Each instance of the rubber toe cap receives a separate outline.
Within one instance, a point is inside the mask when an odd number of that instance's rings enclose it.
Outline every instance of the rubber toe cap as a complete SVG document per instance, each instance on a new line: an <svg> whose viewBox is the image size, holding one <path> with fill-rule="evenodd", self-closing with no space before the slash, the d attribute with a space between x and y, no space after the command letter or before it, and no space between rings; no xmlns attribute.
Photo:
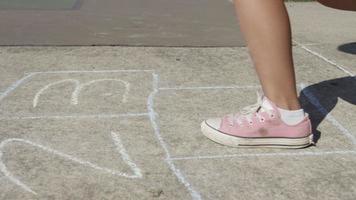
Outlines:
<svg viewBox="0 0 356 200"><path fill-rule="evenodd" d="M221 119L219 118L212 118L214 119L209 119L205 121L206 124L212 128L217 129L215 130L219 130L221 125Z"/></svg>

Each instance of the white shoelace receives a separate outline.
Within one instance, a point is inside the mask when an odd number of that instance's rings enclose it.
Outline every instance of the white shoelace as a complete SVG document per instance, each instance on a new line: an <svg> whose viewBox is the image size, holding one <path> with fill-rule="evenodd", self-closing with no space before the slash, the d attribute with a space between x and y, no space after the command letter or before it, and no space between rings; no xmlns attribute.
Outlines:
<svg viewBox="0 0 356 200"><path fill-rule="evenodd" d="M262 103L263 97L259 92L256 92L257 96L257 101L255 104L247 106L243 108L237 114L229 116L230 125L232 125L235 123L239 124L237 125L242 125L244 119L246 119L250 125L251 124L253 123L252 119L255 115L260 121L260 122L264 122L265 119L260 114L261 109L269 114L270 117L273 117L272 111L267 109L263 109L262 107Z"/></svg>

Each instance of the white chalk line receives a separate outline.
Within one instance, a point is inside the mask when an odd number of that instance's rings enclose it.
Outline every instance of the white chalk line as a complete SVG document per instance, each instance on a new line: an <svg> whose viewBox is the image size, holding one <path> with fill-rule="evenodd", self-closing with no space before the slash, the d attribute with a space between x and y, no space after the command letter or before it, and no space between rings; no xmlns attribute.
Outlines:
<svg viewBox="0 0 356 200"><path fill-rule="evenodd" d="M46 71L30 72L26 72L24 77L20 79L14 83L3 92L0 93L0 102L14 90L20 85L28 79L35 75L40 74L56 74L75 73L125 73L144 72L153 72L155 71L150 69L146 70L133 69L131 70L86 70L76 70L60 71L62 70L54 71Z"/></svg>
<svg viewBox="0 0 356 200"><path fill-rule="evenodd" d="M13 91L20 85L24 82L31 78L31 77L35 74L31 73L27 75L15 82L9 87L1 94L0 95L0 102Z"/></svg>
<svg viewBox="0 0 356 200"><path fill-rule="evenodd" d="M310 49L304 45L294 40L293 40L295 44L311 54L319 58L335 67L347 74L351 76L355 76L356 75L349 71L348 71L345 66L338 64L330 59L317 52Z"/></svg>
<svg viewBox="0 0 356 200"><path fill-rule="evenodd" d="M175 165L171 159L170 161L170 155L167 144L164 141L160 133L159 125L158 125L156 116L157 118L158 114L154 111L154 99L159 90L158 87L159 78L157 74L154 73L152 74L153 78L153 90L149 96L147 100L147 108L149 112L149 115L150 121L156 137L164 151L166 156L165 162L167 163L170 169L178 179L187 189L194 200L198 200L202 199L200 195L191 185L186 179L182 173Z"/></svg>
<svg viewBox="0 0 356 200"><path fill-rule="evenodd" d="M149 116L149 114L147 113L124 113L120 114L103 114L83 115L51 115L31 116L2 116L1 115L0 120L23 120L42 119L78 119L97 118L101 119L110 118L115 118L130 117L134 117Z"/></svg>
<svg viewBox="0 0 356 200"><path fill-rule="evenodd" d="M317 46L321 44L322 43L303 43L304 46ZM294 44L294 46L298 46L298 44ZM293 41L294 41L294 40L293 39Z"/></svg>
<svg viewBox="0 0 356 200"><path fill-rule="evenodd" d="M338 129L342 132L341 133L349 139L350 139L355 149L356 145L356 139L354 135L348 130L335 118L323 107L319 101L313 94L313 93L306 88L305 84L301 84L301 88L303 93L309 100L318 110L321 114L323 114L328 121Z"/></svg>
<svg viewBox="0 0 356 200"><path fill-rule="evenodd" d="M130 83L127 82L120 79L98 79L94 80L84 83L80 84L79 80L71 79L65 79L59 81L53 82L43 87L36 93L34 98L33 101L33 108L37 107L39 99L43 93L51 87L59 84L69 82L69 83L73 83L75 85L75 89L72 93L71 100L71 104L73 105L77 105L80 92L86 87L87 87L95 83L107 81L111 81L123 83L125 87L125 91L122 97L122 103L126 103L128 98L128 95L130 91Z"/></svg>
<svg viewBox="0 0 356 200"><path fill-rule="evenodd" d="M90 168L117 176L134 179L135 178L142 178L142 174L140 169L137 166L131 159L123 145L117 133L111 131L111 136L114 142L116 149L119 153L125 164L129 166L133 173L132 175L114 170L105 167L101 167L88 161L83 160L70 155L51 148L33 142L28 140L17 138L12 138L4 140L0 144L0 170L6 178L26 191L35 195L38 194L28 186L22 182L9 171L3 161L2 158L5 146L12 144L16 142L26 144L40 149L47 152L63 158Z"/></svg>
<svg viewBox="0 0 356 200"><path fill-rule="evenodd" d="M75 88L78 88L79 84L80 84L78 80L70 79L66 79L58 81L48 84L40 89L35 95L33 99L33 107L37 107L38 103L38 101L43 92L47 90L51 87L59 84L67 82L72 83L76 84L75 85ZM72 99L73 97L73 92L72 94Z"/></svg>
<svg viewBox="0 0 356 200"><path fill-rule="evenodd" d="M249 85L243 86L233 85L231 86L204 86L188 87L190 86L184 87L160 87L159 90L207 90L224 89L257 89L262 87L258 85Z"/></svg>
<svg viewBox="0 0 356 200"><path fill-rule="evenodd" d="M145 72L154 72L154 70L149 69L145 70L134 69L130 70L67 70L69 71L63 70L49 71L45 71L29 72L29 74L57 74L74 73L128 73Z"/></svg>
<svg viewBox="0 0 356 200"><path fill-rule="evenodd" d="M319 156L328 155L343 154L341 155L348 154L356 154L356 151L350 150L346 150L344 151L327 151L313 152L309 151L297 152L290 153L292 152L271 153L257 153L235 154L231 154L204 156L190 156L174 157L169 159L173 161L184 160L192 160L213 159L222 159L226 158L245 157L270 157L291 156Z"/></svg>
<svg viewBox="0 0 356 200"><path fill-rule="evenodd" d="M158 89L163 91L166 90L208 90L233 89L244 89L248 90L255 89L259 89L262 87L259 85L243 85L245 86L239 85L230 85L225 86L198 86L174 87L161 87ZM300 85L299 83L298 85Z"/></svg>
<svg viewBox="0 0 356 200"><path fill-rule="evenodd" d="M140 169L132 160L128 153L127 152L118 134L112 131L111 134L113 140L116 147L116 150L120 153L121 157L126 164L132 169L134 175L127 175L124 177L133 178L142 178L142 173Z"/></svg>
<svg viewBox="0 0 356 200"><path fill-rule="evenodd" d="M118 82L124 84L125 88L125 91L122 98L122 103L126 103L127 101L130 90L130 83L127 82L120 79L96 79L98 80L93 80L86 83L81 84L77 87L76 88L72 95L72 99L71 103L74 105L77 105L78 103L78 97L82 89L89 86L92 84L100 82L109 81Z"/></svg>

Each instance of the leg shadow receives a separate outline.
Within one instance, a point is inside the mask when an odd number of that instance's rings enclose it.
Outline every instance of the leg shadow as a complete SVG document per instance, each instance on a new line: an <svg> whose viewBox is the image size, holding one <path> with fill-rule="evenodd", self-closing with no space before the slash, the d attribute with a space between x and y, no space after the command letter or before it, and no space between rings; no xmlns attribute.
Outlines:
<svg viewBox="0 0 356 200"><path fill-rule="evenodd" d="M341 78L324 81L307 87L303 89L300 93L300 101L303 107L307 113L309 113L312 123L315 144L320 138L321 132L317 130L319 125L324 119L332 110L336 105L338 101L338 97L350 103L351 104L356 105L356 77L349 77L351 76Z"/></svg>
<svg viewBox="0 0 356 200"><path fill-rule="evenodd" d="M342 52L343 52L356 55L356 42L352 42L354 43L349 43L343 44L339 46L338 45L338 50Z"/></svg>

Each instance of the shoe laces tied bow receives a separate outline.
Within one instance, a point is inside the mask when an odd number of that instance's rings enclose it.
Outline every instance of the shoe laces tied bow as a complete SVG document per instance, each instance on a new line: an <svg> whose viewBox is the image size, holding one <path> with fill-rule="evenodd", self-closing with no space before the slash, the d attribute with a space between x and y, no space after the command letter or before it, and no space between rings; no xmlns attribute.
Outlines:
<svg viewBox="0 0 356 200"><path fill-rule="evenodd" d="M258 118L260 122L264 122L264 120L265 120L261 114L262 111L266 112L270 115L268 116L273 116L272 111L268 109L264 109L262 106L263 100L263 95L262 95L258 92L256 92L257 97L257 101L255 104L247 106L243 108L237 113L229 116L228 118L231 126L232 126L235 124L242 125L244 120L246 120L249 124L253 124L253 118L256 117Z"/></svg>

